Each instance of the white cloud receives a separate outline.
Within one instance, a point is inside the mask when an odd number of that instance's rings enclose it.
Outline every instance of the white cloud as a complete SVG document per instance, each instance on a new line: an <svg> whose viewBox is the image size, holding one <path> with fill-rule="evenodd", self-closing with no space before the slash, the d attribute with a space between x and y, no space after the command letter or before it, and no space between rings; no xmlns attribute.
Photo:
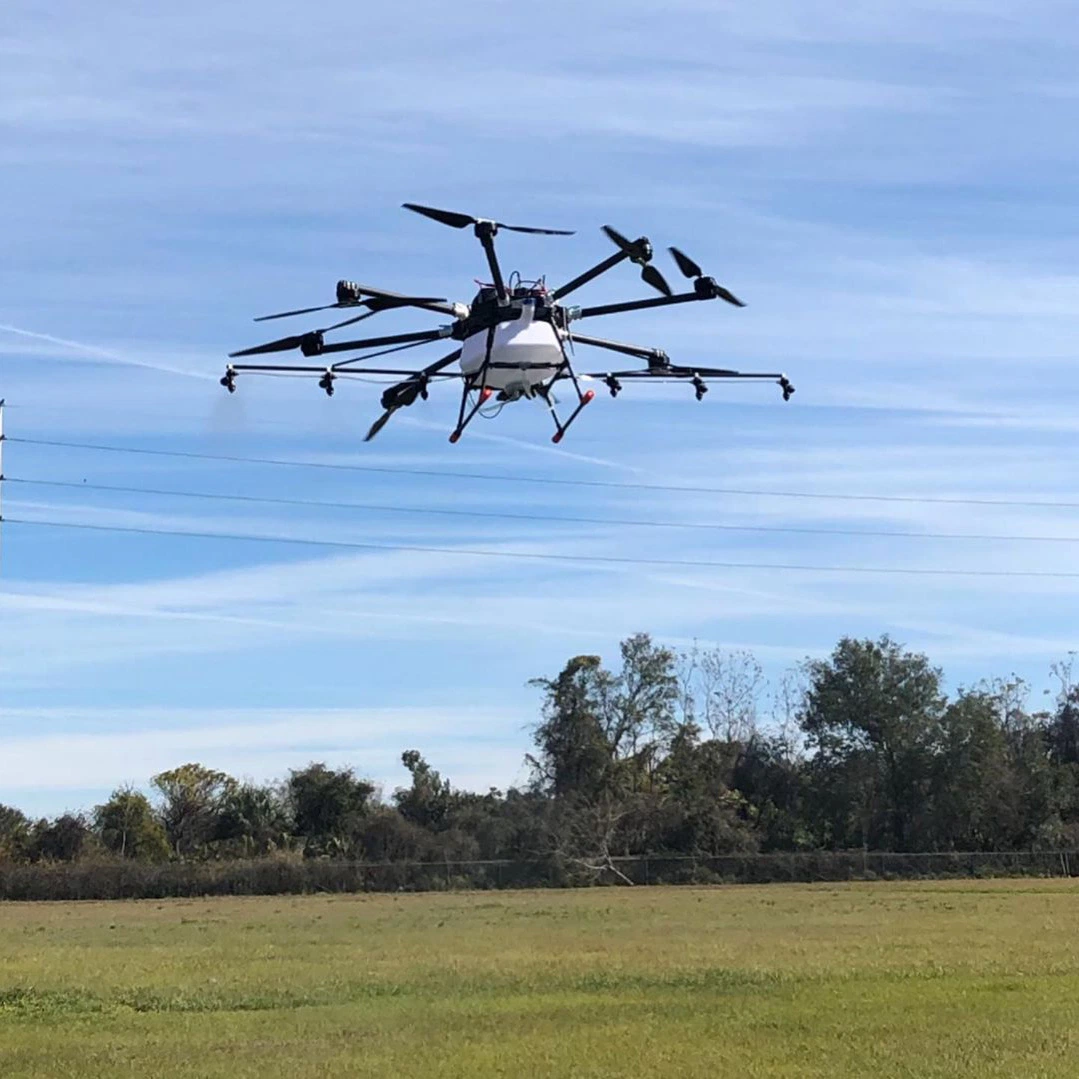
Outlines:
<svg viewBox="0 0 1079 1079"><path fill-rule="evenodd" d="M438 768L445 762L481 790L516 773L521 763L520 728L526 718L480 708L372 709L165 709L152 707L102 710L0 709L0 731L23 731L29 726L44 733L5 737L0 758L0 784L6 791L110 789L128 782L144 788L152 775L190 760L263 782L284 777L288 768L302 767L310 760L321 760L333 766L353 765L359 774L378 780L388 791L406 780L399 762L400 753L417 742ZM461 787L457 774L448 776Z"/></svg>

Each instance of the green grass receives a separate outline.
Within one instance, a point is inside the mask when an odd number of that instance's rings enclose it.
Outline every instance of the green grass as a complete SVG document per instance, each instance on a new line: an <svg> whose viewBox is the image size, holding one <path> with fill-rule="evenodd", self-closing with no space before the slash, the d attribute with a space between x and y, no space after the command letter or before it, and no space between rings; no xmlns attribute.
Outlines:
<svg viewBox="0 0 1079 1079"><path fill-rule="evenodd" d="M652 889L638 888L508 893L145 901L114 903L0 905L0 1077L19 1076L469 1076L975 1076L1074 1077L1079 1068L1079 888L1067 880Z"/></svg>

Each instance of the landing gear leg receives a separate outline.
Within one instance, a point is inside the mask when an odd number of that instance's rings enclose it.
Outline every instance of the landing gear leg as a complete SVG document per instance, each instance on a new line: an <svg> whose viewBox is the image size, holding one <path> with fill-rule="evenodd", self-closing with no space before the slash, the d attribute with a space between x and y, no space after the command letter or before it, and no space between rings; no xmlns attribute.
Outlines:
<svg viewBox="0 0 1079 1079"><path fill-rule="evenodd" d="M552 439L555 444L559 443L570 426L586 405L592 401L595 395L592 389L582 393L579 383L568 357L563 348L563 363L548 383L537 387L537 391L544 399L547 405L556 429ZM551 388L557 379L564 377L564 372L568 374L578 398L578 404L563 424L559 418L550 395Z"/></svg>
<svg viewBox="0 0 1079 1079"><path fill-rule="evenodd" d="M476 404L466 412L468 404L468 397L469 387L465 386L461 393L461 412L457 420L457 424L450 436L450 441L454 442L460 438L468 424L472 423L473 417L488 401L494 392L490 386L480 386L479 396L476 400Z"/></svg>
<svg viewBox="0 0 1079 1079"><path fill-rule="evenodd" d="M448 438L451 443L456 443L465 429L479 410L495 392L486 384L491 363L495 332L495 327L488 329L484 362L478 373L480 381L478 387L470 386L473 379L465 378L462 389L462 397L457 426ZM478 388L479 394L476 403L468 411L468 396L471 388Z"/></svg>

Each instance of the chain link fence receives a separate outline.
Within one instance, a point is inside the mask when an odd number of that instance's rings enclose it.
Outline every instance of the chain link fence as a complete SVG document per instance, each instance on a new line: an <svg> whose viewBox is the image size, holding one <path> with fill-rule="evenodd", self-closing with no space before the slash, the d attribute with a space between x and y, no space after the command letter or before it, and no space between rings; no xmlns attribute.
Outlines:
<svg viewBox="0 0 1079 1079"><path fill-rule="evenodd" d="M709 856L657 855L613 858L600 864L558 857L529 860L471 861L427 863L369 863L290 857L151 865L119 860L0 866L0 900L90 900L245 895L514 889L598 886L812 882L1010 877L1070 877L1079 865L1079 851L955 852L911 853L854 851Z"/></svg>

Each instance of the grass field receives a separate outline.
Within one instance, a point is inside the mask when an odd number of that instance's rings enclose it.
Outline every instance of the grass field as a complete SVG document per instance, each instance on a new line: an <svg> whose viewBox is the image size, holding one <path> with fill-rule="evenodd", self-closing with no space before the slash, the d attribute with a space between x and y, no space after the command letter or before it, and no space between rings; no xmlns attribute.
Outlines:
<svg viewBox="0 0 1079 1079"><path fill-rule="evenodd" d="M0 906L0 1076L18 1076L488 1076L1074 1076L1079 1073L1079 887L1068 881L1023 881L652 889L636 888L504 893L194 900Z"/></svg>

